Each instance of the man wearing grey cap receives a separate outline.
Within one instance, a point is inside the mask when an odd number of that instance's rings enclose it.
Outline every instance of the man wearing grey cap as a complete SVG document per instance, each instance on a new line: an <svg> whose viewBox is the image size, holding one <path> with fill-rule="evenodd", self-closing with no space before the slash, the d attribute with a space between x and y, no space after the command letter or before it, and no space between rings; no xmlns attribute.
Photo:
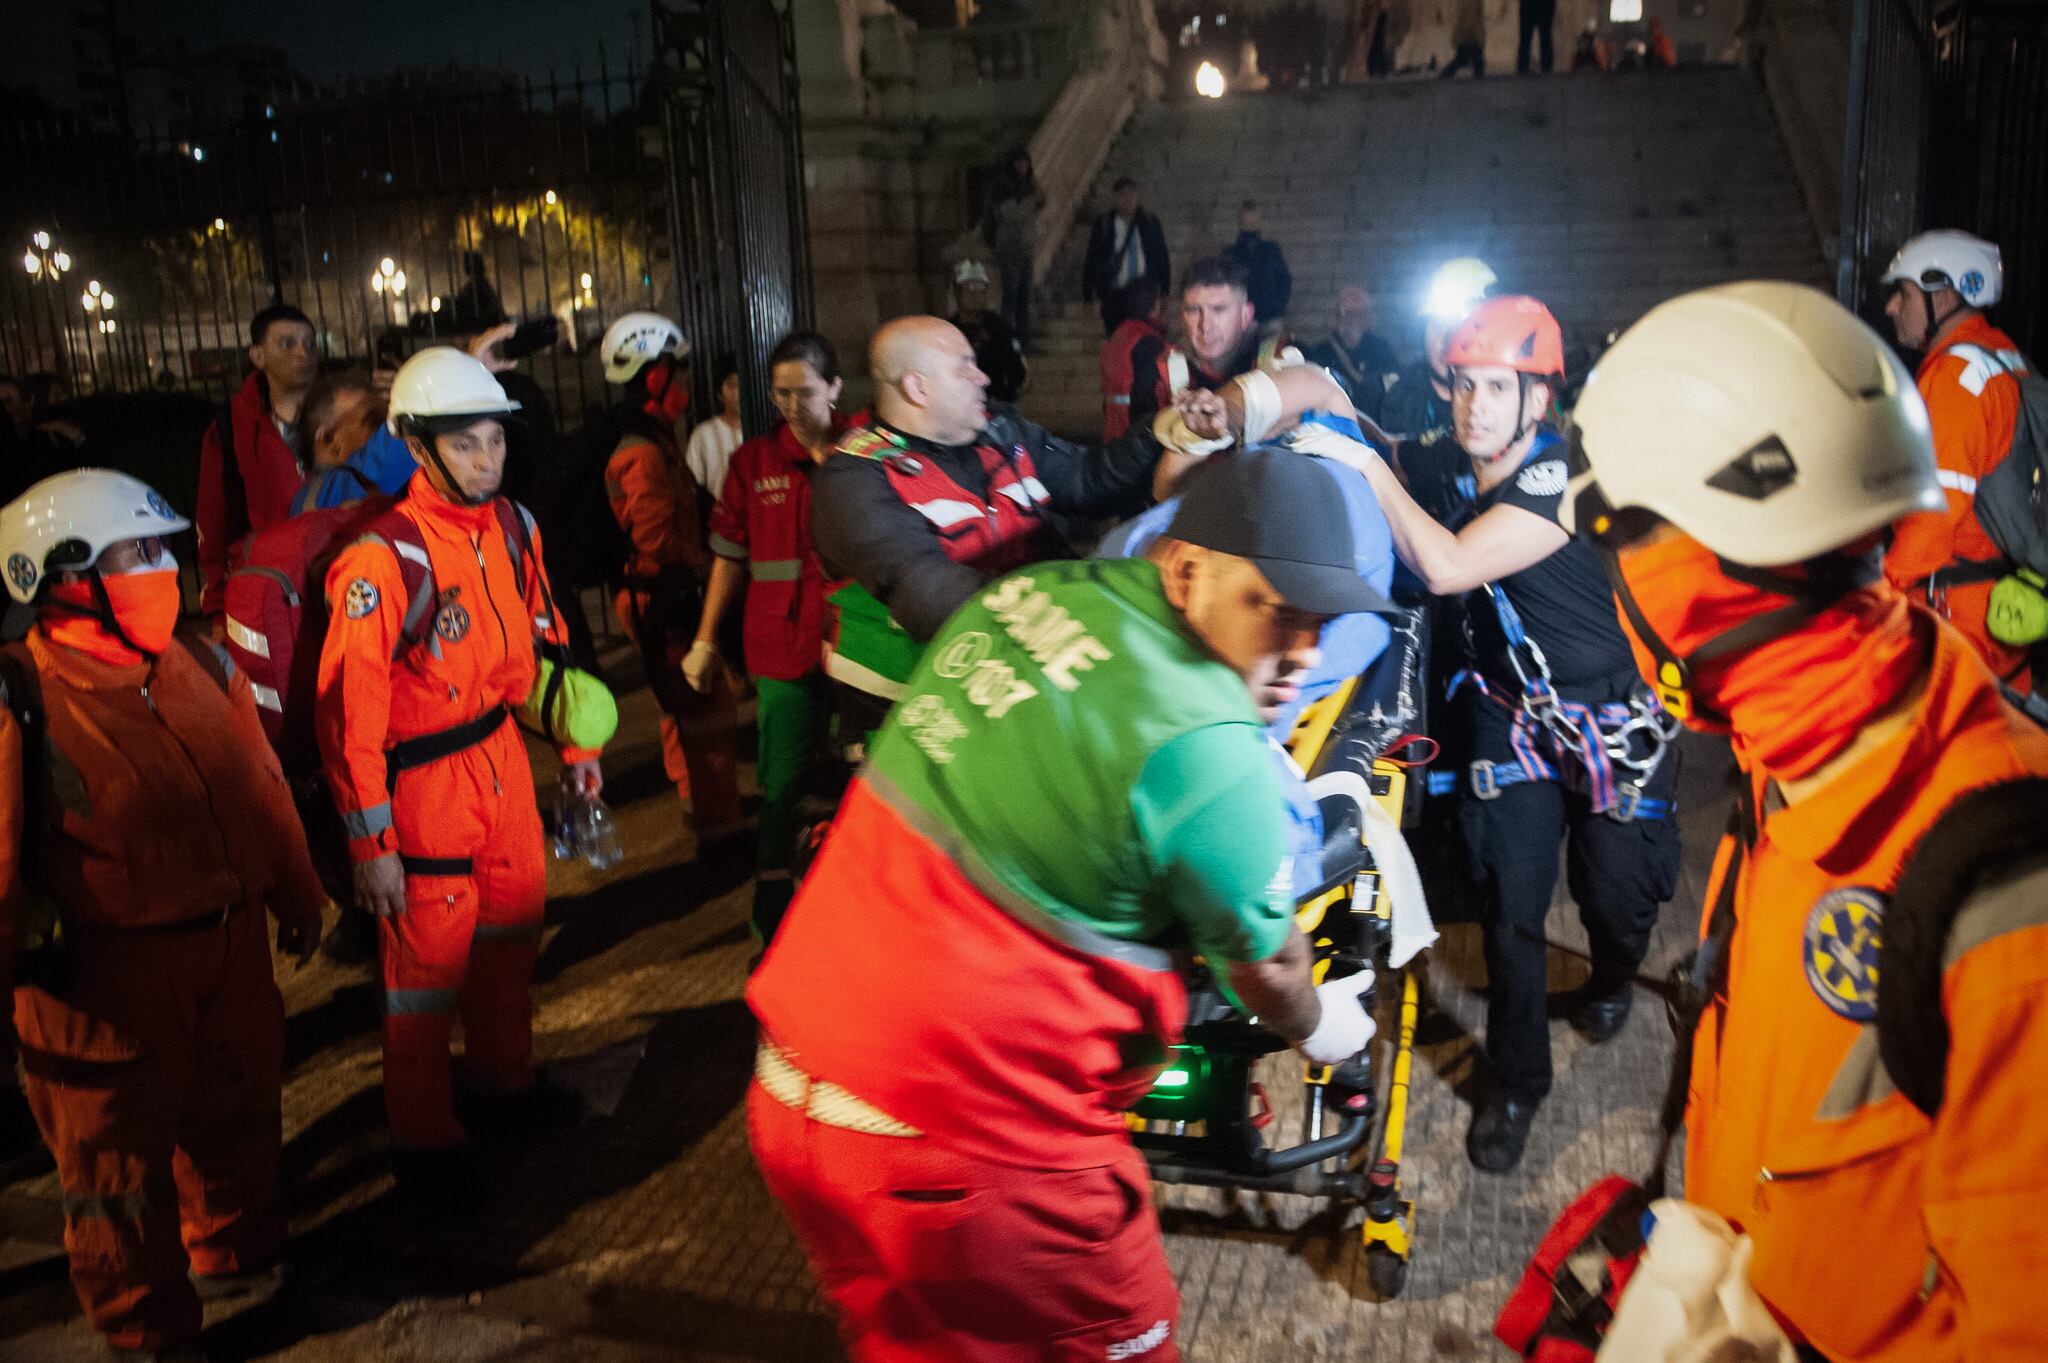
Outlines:
<svg viewBox="0 0 2048 1363"><path fill-rule="evenodd" d="M1360 574L1336 465L1292 452L1258 451L1216 460L1191 475L1177 516L1143 559L1039 563L985 585L942 626L878 737L748 994L764 1034L748 1110L755 1155L836 1306L854 1359L1036 1357L1058 1344L1078 1356L1171 1361L1177 1302L1137 1154L1122 1121L1180 1035L1187 1000L1170 948L1198 950L1246 1009L1318 1064L1351 1059L1373 1034L1360 1000L1370 973L1312 984L1309 945L1295 926L1284 809L1261 723L1294 698L1332 616L1392 607Z"/></svg>

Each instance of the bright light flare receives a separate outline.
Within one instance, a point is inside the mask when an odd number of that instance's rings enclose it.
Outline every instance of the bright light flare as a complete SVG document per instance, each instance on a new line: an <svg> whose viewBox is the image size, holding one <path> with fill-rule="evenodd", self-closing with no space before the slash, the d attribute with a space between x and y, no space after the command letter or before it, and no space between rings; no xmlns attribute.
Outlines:
<svg viewBox="0 0 2048 1363"><path fill-rule="evenodd" d="M1206 98L1219 99L1227 92L1227 81L1221 70L1213 62L1203 61L1198 69L1195 79L1195 87L1198 94Z"/></svg>

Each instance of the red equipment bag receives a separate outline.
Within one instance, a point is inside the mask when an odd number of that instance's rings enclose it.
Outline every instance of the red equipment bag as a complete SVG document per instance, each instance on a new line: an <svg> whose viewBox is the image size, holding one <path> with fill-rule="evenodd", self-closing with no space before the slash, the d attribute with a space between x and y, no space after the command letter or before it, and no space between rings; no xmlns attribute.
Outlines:
<svg viewBox="0 0 2048 1363"><path fill-rule="evenodd" d="M1579 1196L1550 1227L1495 1322L1494 1334L1519 1355L1540 1363L1592 1363L1615 1308L1644 1248L1643 1218L1651 1199L1643 1187L1620 1175L1608 1175Z"/></svg>
<svg viewBox="0 0 2048 1363"><path fill-rule="evenodd" d="M225 585L225 628L230 655L250 680L264 727L288 777L296 781L321 767L313 720L318 665L326 626L325 575L334 558L396 503L391 496L374 496L342 506L303 513L256 532L247 539ZM409 591L418 585L412 575L426 571L401 556Z"/></svg>

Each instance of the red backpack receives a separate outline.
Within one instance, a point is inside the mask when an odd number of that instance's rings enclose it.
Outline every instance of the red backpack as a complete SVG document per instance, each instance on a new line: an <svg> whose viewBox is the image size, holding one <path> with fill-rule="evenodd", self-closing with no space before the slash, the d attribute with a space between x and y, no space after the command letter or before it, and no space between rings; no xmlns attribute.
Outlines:
<svg viewBox="0 0 2048 1363"><path fill-rule="evenodd" d="M324 593L326 573L342 549L367 535L376 535L394 547L407 602L400 653L424 640L432 627L435 592L425 546L413 521L396 511L395 497L380 495L338 507L302 513L250 535L225 586L225 626L230 656L249 677L265 729L286 773L294 782L318 773L321 763L313 726L318 667L328 616ZM531 514L502 496L493 502L517 573L523 580L532 545Z"/></svg>

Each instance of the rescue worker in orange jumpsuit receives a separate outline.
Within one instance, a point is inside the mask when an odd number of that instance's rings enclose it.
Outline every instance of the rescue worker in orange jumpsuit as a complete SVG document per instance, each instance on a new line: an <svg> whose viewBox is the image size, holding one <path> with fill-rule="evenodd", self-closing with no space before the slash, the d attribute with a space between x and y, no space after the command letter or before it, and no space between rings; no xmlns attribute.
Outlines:
<svg viewBox="0 0 2048 1363"><path fill-rule="evenodd" d="M1134 388L1141 380L1151 386L1150 409L1155 413L1171 401L1162 360L1168 347L1160 314L1162 297L1156 285L1147 278L1124 287L1124 318L1105 341L1098 355L1104 406L1104 442L1112 442L1124 436L1131 427Z"/></svg>
<svg viewBox="0 0 2048 1363"><path fill-rule="evenodd" d="M1922 403L1886 342L1820 292L1787 283L1745 283L1688 294L1654 309L1605 354L1577 405L1572 519L1601 546L1641 670L1693 727L1730 734L1746 790L1744 829L1723 842L1708 895L1706 1006L1693 1037L1685 1195L1752 1239L1751 1282L1792 1338L1835 1363L2014 1363L2048 1357L2048 1322L2038 1303L2048 1272L2048 1126L2039 1091L2048 1067L2048 860L2031 838L2017 861L1957 856L1954 895L1934 918L1919 870L1930 830L1965 797L1976 816L1989 786L2048 775L2048 737L2008 703L1966 639L1883 577L1880 533L1902 515L1944 504ZM1906 1034L1879 1018L1918 1000L1928 1011ZM1931 1070L1911 1061L1946 1032L1946 1058ZM1962 817L1937 831L1968 833L1982 818Z"/></svg>
<svg viewBox="0 0 2048 1363"><path fill-rule="evenodd" d="M1911 239L1898 251L1882 279L1890 291L1884 308L1901 345L1922 355L1916 381L1929 415L1944 506L1902 518L1885 559L1886 576L1908 593L1921 596L1966 636L1997 674L2023 692L2028 689L2026 650L2000 643L1987 632L1986 615L1993 584L2010 569L1974 514L1977 486L2004 459L2012 444L2021 403L2017 378L2027 365L2013 340L1983 314L2002 294L2002 264L1998 246L1961 232L1932 231Z"/></svg>
<svg viewBox="0 0 2048 1363"><path fill-rule="evenodd" d="M697 486L684 461L675 428L689 405L689 344L673 322L650 312L624 314L607 330L599 349L607 381L628 390L618 410L619 440L604 473L614 517L630 539L632 551L614 607L621 626L638 647L663 716L660 725L666 774L691 808L699 846L739 831L742 819L737 776L737 695L732 680L721 670L701 693L685 681L683 669L701 614L710 558Z"/></svg>
<svg viewBox="0 0 2048 1363"><path fill-rule="evenodd" d="M567 631L554 611L531 514L497 494L505 452L503 421L517 409L481 362L450 347L434 347L410 358L394 378L389 418L421 466L398 505L337 557L326 580L330 622L320 660L316 725L329 783L348 831L359 905L380 920L385 1101L400 1184L430 1202L458 1204L472 1192L452 1090L449 1044L459 1010L466 1043L466 1079L493 1125L560 1114L567 1096L534 1084L529 986L540 944L545 891L543 837L526 750L509 714L535 687L537 642L564 645ZM586 794L602 788L596 752L564 747L565 779Z"/></svg>
<svg viewBox="0 0 2048 1363"><path fill-rule="evenodd" d="M248 681L209 640L174 632L180 607L179 573L164 538L190 525L146 484L103 468L48 477L0 512L0 555L12 599L37 608L28 639L5 648L0 740L0 979L13 979L11 1029L0 1025L0 1060L18 1038L26 1095L60 1175L73 1284L88 1319L120 1356L196 1358L202 1293L232 1287L275 1266L285 1230L278 1206L283 1007L272 971L266 912L278 920L278 948L305 963L319 939L325 901L286 782L262 729Z"/></svg>

